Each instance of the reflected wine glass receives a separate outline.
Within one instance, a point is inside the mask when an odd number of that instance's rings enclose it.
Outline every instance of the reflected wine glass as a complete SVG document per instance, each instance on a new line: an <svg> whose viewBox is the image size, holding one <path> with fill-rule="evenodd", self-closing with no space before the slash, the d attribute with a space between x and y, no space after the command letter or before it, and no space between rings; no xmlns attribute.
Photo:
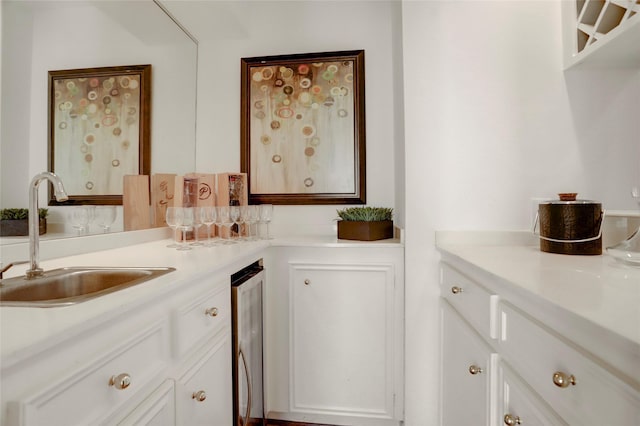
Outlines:
<svg viewBox="0 0 640 426"><path fill-rule="evenodd" d="M116 216L116 210L115 206L97 206L95 212L95 223L103 229L103 233L108 233L112 224L115 222Z"/></svg>
<svg viewBox="0 0 640 426"><path fill-rule="evenodd" d="M212 241L211 236L211 226L216 222L217 214L216 208L212 206L206 206L200 208L200 214L201 222L206 226L207 230L207 241L204 245L208 247L215 245Z"/></svg>
<svg viewBox="0 0 640 426"><path fill-rule="evenodd" d="M201 207L193 207L193 224L194 242L190 243L191 246L203 246L204 244L199 241L199 231L200 227L205 223L202 222L201 211Z"/></svg>
<svg viewBox="0 0 640 426"><path fill-rule="evenodd" d="M166 247L172 248L176 248L180 246L178 242L178 228L182 221L182 207L167 207L165 214L165 220L167 224L173 231L173 242Z"/></svg>
<svg viewBox="0 0 640 426"><path fill-rule="evenodd" d="M179 228L182 232L182 241L177 250L183 251L192 249L188 243L187 245L187 241L186 232L194 228L194 208L188 208L184 207L186 208L182 208L182 219L179 225L178 224Z"/></svg>
<svg viewBox="0 0 640 426"><path fill-rule="evenodd" d="M236 205L229 207L230 215L230 219L232 223L232 230L229 234L239 240L240 234L240 228L239 224L240 214L240 207Z"/></svg>
<svg viewBox="0 0 640 426"><path fill-rule="evenodd" d="M251 238L250 226L249 219L250 221L249 207L251 206L245 205L241 205L240 208L240 216L239 220L240 226L240 235L242 240L250 240Z"/></svg>
<svg viewBox="0 0 640 426"><path fill-rule="evenodd" d="M68 217L72 227L77 230L78 236L86 233L87 228L91 218L89 209L86 208L86 206L77 206L73 207L69 213Z"/></svg>
<svg viewBox="0 0 640 426"><path fill-rule="evenodd" d="M269 223L271 222L273 214L273 204L261 204L259 207L260 211L259 215L259 219L260 223L264 223L266 226L266 234L265 239L271 239L269 232Z"/></svg>

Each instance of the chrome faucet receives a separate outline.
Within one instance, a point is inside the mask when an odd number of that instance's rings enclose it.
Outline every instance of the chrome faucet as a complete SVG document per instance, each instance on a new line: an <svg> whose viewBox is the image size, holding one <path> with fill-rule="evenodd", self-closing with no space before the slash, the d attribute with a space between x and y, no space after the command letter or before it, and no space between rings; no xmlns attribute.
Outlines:
<svg viewBox="0 0 640 426"><path fill-rule="evenodd" d="M30 268L26 272L26 278L29 279L43 275L43 271L39 266L39 219L38 196L38 186L44 180L48 180L53 184L55 197L57 201L66 201L68 197L61 179L53 173L49 172L42 172L35 176L32 180L29 187L29 237L30 259Z"/></svg>

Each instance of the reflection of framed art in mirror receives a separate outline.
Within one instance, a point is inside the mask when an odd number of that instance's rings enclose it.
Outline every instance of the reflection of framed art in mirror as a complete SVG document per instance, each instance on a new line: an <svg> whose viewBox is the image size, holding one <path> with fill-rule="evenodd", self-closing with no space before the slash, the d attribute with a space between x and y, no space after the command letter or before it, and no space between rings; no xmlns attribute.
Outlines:
<svg viewBox="0 0 640 426"><path fill-rule="evenodd" d="M249 204L362 204L366 202L365 109L364 50L344 51L245 58L241 59L241 171L247 173Z"/></svg>
<svg viewBox="0 0 640 426"><path fill-rule="evenodd" d="M122 204L123 177L127 175L150 174L151 65L125 66L49 71L49 169L61 178L69 195L69 201L59 202L50 194L49 205L79 204Z"/></svg>

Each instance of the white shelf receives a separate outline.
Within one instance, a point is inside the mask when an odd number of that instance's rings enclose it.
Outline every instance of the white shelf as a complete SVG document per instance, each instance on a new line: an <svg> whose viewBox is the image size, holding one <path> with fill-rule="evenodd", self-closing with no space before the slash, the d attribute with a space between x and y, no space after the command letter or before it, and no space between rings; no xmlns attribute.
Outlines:
<svg viewBox="0 0 640 426"><path fill-rule="evenodd" d="M565 69L576 67L605 68L640 68L640 0L578 0L574 2L563 2L563 10L565 38Z"/></svg>

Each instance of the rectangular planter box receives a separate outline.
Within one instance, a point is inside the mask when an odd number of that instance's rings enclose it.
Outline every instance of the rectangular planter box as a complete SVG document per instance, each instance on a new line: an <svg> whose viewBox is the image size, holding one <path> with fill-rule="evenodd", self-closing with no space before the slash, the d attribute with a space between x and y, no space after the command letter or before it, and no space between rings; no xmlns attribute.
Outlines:
<svg viewBox="0 0 640 426"><path fill-rule="evenodd" d="M29 236L28 219L24 219L22 220L0 220L0 236ZM39 235L45 234L47 229L46 218L41 218L39 222Z"/></svg>
<svg viewBox="0 0 640 426"><path fill-rule="evenodd" d="M348 221L340 220L338 223L338 239L343 239L368 241L392 238L393 236L393 220L368 222L358 221Z"/></svg>

